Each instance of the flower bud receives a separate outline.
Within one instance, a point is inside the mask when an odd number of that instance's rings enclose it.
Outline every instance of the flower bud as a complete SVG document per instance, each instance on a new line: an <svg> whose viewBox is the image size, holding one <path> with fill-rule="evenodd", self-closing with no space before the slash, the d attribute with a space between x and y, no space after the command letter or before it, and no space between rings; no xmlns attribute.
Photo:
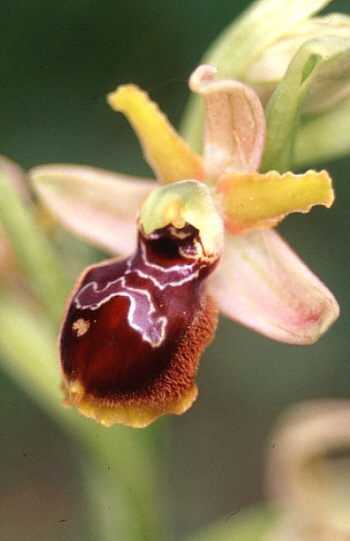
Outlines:
<svg viewBox="0 0 350 541"><path fill-rule="evenodd" d="M342 14L331 14L321 17L313 17L330 2L326 0L291 0L287 2L280 0L259 0L252 3L247 10L218 37L203 58L203 62L215 66L221 78L233 78L245 83L255 90L266 109L268 134L266 154L262 167L264 171L273 168L283 171L296 165L303 167L348 153L350 149L348 113L350 105L350 17ZM192 97L183 124L183 134L195 149L200 148L200 135L203 123L203 112L197 99ZM271 141L278 138L283 148L270 149ZM277 124L277 135L271 127L271 123Z"/></svg>
<svg viewBox="0 0 350 541"><path fill-rule="evenodd" d="M255 89L264 105L266 103L283 77L291 61L300 48L306 43L311 40L327 41L332 40L345 40L349 43L350 35L350 18L340 14L333 14L322 17L305 20L265 48L261 52L247 68L243 76L246 83ZM320 112L334 105L339 101L350 94L349 66L350 60L350 52L341 60L335 57L329 59L320 70L310 88L304 107L304 113L313 113Z"/></svg>

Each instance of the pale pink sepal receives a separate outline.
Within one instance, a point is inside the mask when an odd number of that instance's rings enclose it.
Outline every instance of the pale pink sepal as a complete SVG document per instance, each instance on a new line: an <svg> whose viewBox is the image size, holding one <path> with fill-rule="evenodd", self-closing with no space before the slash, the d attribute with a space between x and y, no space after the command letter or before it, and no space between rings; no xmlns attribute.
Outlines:
<svg viewBox="0 0 350 541"><path fill-rule="evenodd" d="M136 245L137 236L136 217L140 204L152 189L158 185L156 182L110 172L87 166L65 165L43 165L30 170L30 175L34 189L43 205L47 207L61 224L85 239L113 254L127 255L131 253Z"/></svg>
<svg viewBox="0 0 350 541"><path fill-rule="evenodd" d="M254 91L247 86L237 81L221 79L223 80L213 81L217 70L209 65L201 65L191 75L189 84L192 91L203 95L206 108L204 142L204 161L206 176L213 179L225 172L234 170L243 172L258 170L264 148L266 127L263 108L258 97Z"/></svg>
<svg viewBox="0 0 350 541"><path fill-rule="evenodd" d="M296 255L274 230L267 229L252 232L242 237L235 237L226 233L224 254L218 271L211 281L211 290L215 295L221 309L225 315L269 337L282 342L297 344L309 344L314 342L323 334L339 315L339 307L333 295Z"/></svg>

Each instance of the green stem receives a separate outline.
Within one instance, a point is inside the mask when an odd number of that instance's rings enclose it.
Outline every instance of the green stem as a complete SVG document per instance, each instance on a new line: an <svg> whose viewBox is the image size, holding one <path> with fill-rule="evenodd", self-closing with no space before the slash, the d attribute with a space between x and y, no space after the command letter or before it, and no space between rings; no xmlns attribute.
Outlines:
<svg viewBox="0 0 350 541"><path fill-rule="evenodd" d="M149 541L160 538L160 531L155 482L155 448L147 430L142 433L125 427L106 428L81 416L76 411L64 409L61 405L62 398L59 389L60 375L57 360L55 330L59 324L68 295L69 285L59 259L28 207L21 199L8 177L0 169L0 223L4 228L19 262L33 285L38 298L49 316L49 321L35 305L28 306L17 296L0 294L0 349L5 369L71 436L81 444L83 458L87 458L89 466L85 471L91 490L91 495L96 507L92 512L100 524L104 541L119 539L134 541Z"/></svg>
<svg viewBox="0 0 350 541"><path fill-rule="evenodd" d="M59 387L60 376L58 366L55 362L56 356L55 336L50 325L41 313L37 313L17 297L8 295L0 295L0 346L4 368L74 439L78 440L82 447L81 462L88 459L88 470L93 476L89 482L96 505L93 515L98 516L104 527L104 536L98 541L114 541L119 538L128 541L149 541L162 538L157 506L156 467L157 460L156 453L149 430L139 431L120 426L108 429L80 415L75 410L62 408Z"/></svg>
<svg viewBox="0 0 350 541"><path fill-rule="evenodd" d="M6 232L17 259L33 285L37 296L53 322L58 326L64 309L70 286L58 256L53 249L28 207L21 199L11 181L0 168L0 222Z"/></svg>

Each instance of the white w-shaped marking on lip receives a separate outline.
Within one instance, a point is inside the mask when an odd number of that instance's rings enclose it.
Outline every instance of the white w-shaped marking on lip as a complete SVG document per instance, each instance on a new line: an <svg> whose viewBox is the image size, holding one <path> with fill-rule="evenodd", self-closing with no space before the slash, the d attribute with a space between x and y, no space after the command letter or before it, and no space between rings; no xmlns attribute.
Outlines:
<svg viewBox="0 0 350 541"><path fill-rule="evenodd" d="M175 288L198 278L202 266L195 262L164 267L148 261L145 245L141 245L141 260L145 270L134 267L135 256L128 259L126 263L126 269L124 275L108 282L101 289L96 281L86 283L77 294L74 300L76 308L81 309L96 310L115 296L130 298L130 307L128 313L128 321L131 327L141 335L142 339L150 343L152 347L158 347L164 340L168 321L166 316L157 314L157 310L151 292L147 287L147 283L142 287L134 287L126 283L128 278L132 278L132 274L149 281L161 291L168 287ZM106 294L101 299L101 293Z"/></svg>
<svg viewBox="0 0 350 541"><path fill-rule="evenodd" d="M93 281L86 284L75 297L74 302L78 309L96 310L106 303L112 298L117 296L130 298L130 306L127 317L130 326L140 334L143 340L147 342L153 347L159 347L164 340L167 323L167 318L163 315L158 315L150 293L147 289L135 288L126 284L124 276L108 283L104 288L99 289L97 282ZM101 293L110 289L114 285L119 285L120 290L112 292L101 299ZM87 294L89 301L84 303L84 298ZM138 303L137 296L142 296ZM146 321L149 325L144 325Z"/></svg>

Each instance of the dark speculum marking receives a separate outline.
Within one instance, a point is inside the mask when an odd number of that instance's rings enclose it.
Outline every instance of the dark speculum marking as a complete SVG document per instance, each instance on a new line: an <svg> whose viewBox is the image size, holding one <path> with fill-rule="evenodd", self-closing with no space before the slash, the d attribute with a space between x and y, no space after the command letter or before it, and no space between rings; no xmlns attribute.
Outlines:
<svg viewBox="0 0 350 541"><path fill-rule="evenodd" d="M76 382L82 387L84 400L91 400L105 407L125 406L164 410L181 401L181 397L192 387L200 356L212 337L216 326L216 306L205 290L205 279L216 266L218 258L214 260L203 253L198 230L188 224L180 230L170 225L147 236L140 233L136 253L127 259L115 259L88 268L81 278L73 295L62 329L60 340L61 363L66 382L67 398L69 403L69 386ZM71 403L80 401L71 396Z"/></svg>

